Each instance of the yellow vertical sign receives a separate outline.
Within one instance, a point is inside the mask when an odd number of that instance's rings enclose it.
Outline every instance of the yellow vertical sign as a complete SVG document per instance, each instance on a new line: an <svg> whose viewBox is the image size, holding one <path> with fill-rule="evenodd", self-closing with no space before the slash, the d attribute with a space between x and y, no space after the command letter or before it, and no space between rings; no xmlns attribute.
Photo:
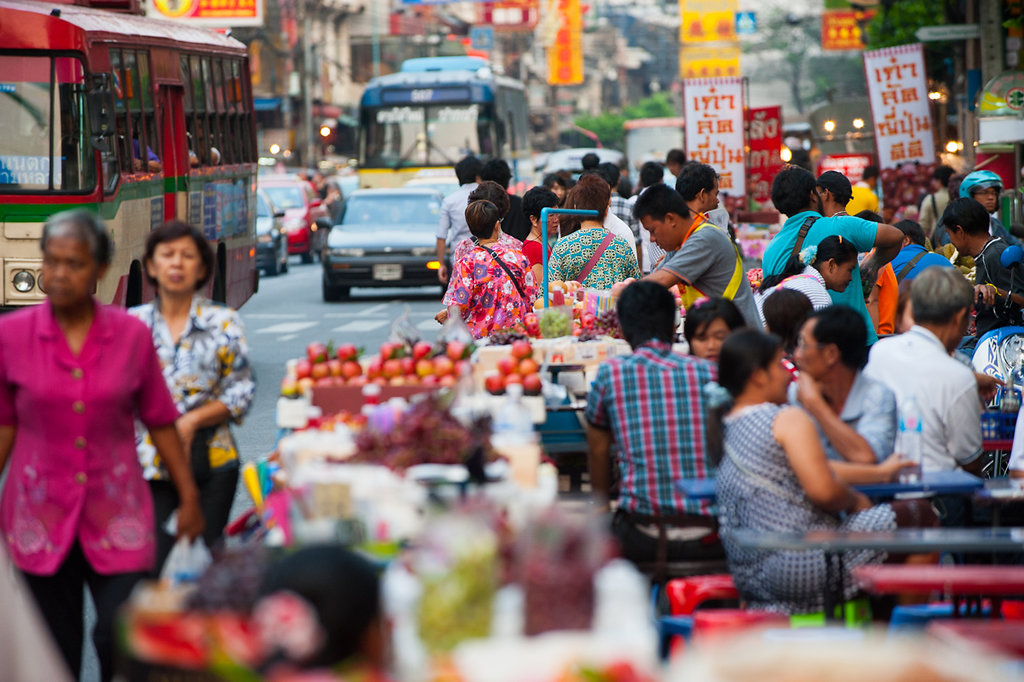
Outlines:
<svg viewBox="0 0 1024 682"><path fill-rule="evenodd" d="M735 42L737 38L735 27L735 15L738 10L738 0L680 0L680 43Z"/></svg>
<svg viewBox="0 0 1024 682"><path fill-rule="evenodd" d="M680 48L680 73L682 79L737 77L741 76L740 67L741 48L737 46L723 46L685 47Z"/></svg>
<svg viewBox="0 0 1024 682"><path fill-rule="evenodd" d="M553 85L577 85L583 83L582 24L582 15L580 0L548 0L547 7L548 20L553 22L554 34L552 42L547 49L548 71L548 84Z"/></svg>

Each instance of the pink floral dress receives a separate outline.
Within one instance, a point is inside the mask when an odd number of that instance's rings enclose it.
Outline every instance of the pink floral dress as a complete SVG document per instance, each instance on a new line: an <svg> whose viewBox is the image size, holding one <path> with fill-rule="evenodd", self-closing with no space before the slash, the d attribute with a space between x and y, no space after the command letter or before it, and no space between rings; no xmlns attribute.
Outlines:
<svg viewBox="0 0 1024 682"><path fill-rule="evenodd" d="M515 285L506 272L484 248L476 247L466 252L453 264L452 273L443 302L446 307L455 306L461 310L463 319L476 338L488 336L492 331L507 328L522 320L523 316L531 310L536 293L536 286L528 260L520 250L500 241L488 246L506 265L515 276L526 297L521 297Z"/></svg>

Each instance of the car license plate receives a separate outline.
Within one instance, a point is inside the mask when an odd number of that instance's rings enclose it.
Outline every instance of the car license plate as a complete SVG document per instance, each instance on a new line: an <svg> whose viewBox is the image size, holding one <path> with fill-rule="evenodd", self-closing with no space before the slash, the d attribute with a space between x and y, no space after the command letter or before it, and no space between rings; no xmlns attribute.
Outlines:
<svg viewBox="0 0 1024 682"><path fill-rule="evenodd" d="M372 271L374 280L389 281L394 281L402 279L402 266L397 264L379 264L374 266Z"/></svg>

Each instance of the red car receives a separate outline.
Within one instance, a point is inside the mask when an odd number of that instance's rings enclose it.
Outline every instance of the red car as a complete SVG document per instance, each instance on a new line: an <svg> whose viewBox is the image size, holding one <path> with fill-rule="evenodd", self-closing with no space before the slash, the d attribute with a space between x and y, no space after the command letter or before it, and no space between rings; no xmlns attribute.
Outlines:
<svg viewBox="0 0 1024 682"><path fill-rule="evenodd" d="M330 228L330 220L321 200L309 183L294 176L261 176L258 181L259 188L268 194L274 206L286 213L282 224L287 235L288 253L300 255L303 263L312 263L315 255L319 257L326 240L326 235Z"/></svg>

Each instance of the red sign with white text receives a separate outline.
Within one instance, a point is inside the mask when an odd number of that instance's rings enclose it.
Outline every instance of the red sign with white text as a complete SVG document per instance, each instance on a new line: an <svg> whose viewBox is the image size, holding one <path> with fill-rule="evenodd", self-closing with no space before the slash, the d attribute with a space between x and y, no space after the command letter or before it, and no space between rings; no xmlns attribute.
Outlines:
<svg viewBox="0 0 1024 682"><path fill-rule="evenodd" d="M748 191L752 200L760 204L770 201L771 183L783 164L780 154L783 141L782 130L781 106L766 107L749 109L747 113L747 140L748 144L747 167Z"/></svg>
<svg viewBox="0 0 1024 682"><path fill-rule="evenodd" d="M818 164L817 173L819 175L827 171L838 171L851 180L851 184L861 178L864 168L874 163L873 155L863 154L846 154L844 155L833 155L822 157Z"/></svg>

